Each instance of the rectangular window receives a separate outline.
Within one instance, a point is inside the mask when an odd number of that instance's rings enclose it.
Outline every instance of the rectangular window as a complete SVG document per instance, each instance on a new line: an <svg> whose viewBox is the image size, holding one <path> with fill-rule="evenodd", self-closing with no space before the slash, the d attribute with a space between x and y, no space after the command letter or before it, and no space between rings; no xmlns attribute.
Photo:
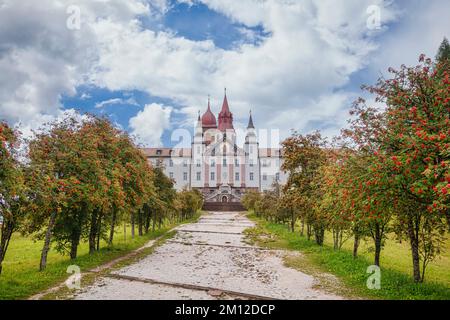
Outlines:
<svg viewBox="0 0 450 320"><path fill-rule="evenodd" d="M213 168L216 164L215 160L213 159L211 159L211 165Z"/></svg>
<svg viewBox="0 0 450 320"><path fill-rule="evenodd" d="M172 172L170 172L169 175L172 180L174 177L174 173Z"/></svg>
<svg viewBox="0 0 450 320"><path fill-rule="evenodd" d="M276 173L276 174L275 178L277 182L280 181L280 173Z"/></svg>
<svg viewBox="0 0 450 320"><path fill-rule="evenodd" d="M215 172L211 172L210 177L211 175L211 181L215 181Z"/></svg>
<svg viewBox="0 0 450 320"><path fill-rule="evenodd" d="M174 163L172 159L170 159L169 162L169 166L172 167L174 166Z"/></svg>
<svg viewBox="0 0 450 320"><path fill-rule="evenodd" d="M263 181L267 181L267 174L263 174Z"/></svg>
<svg viewBox="0 0 450 320"><path fill-rule="evenodd" d="M250 181L254 181L254 174L252 171L250 174Z"/></svg>
<svg viewBox="0 0 450 320"><path fill-rule="evenodd" d="M183 167L187 167L188 163L187 160L183 160Z"/></svg>
<svg viewBox="0 0 450 320"><path fill-rule="evenodd" d="M254 165L253 159L249 159L249 166L251 167L255 166Z"/></svg>
<svg viewBox="0 0 450 320"><path fill-rule="evenodd" d="M239 161L236 157L235 162L235 167L239 167Z"/></svg>
<svg viewBox="0 0 450 320"><path fill-rule="evenodd" d="M197 172L196 175L197 181L200 181L201 179L201 172Z"/></svg>
<svg viewBox="0 0 450 320"><path fill-rule="evenodd" d="M240 174L239 173L235 173L235 180L238 181L240 180Z"/></svg>
<svg viewBox="0 0 450 320"><path fill-rule="evenodd" d="M188 179L188 174L189 173L185 172L184 171L183 176L184 181L187 181Z"/></svg>
<svg viewBox="0 0 450 320"><path fill-rule="evenodd" d="M197 167L201 167L201 160L199 159L196 160L196 165Z"/></svg>
<svg viewBox="0 0 450 320"><path fill-rule="evenodd" d="M227 166L227 160L225 157L223 160L223 166Z"/></svg>

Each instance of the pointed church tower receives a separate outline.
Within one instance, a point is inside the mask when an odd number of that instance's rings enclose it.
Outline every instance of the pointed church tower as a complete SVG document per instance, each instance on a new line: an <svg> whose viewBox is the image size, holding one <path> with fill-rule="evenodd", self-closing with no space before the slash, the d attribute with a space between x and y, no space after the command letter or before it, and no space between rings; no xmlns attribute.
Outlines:
<svg viewBox="0 0 450 320"><path fill-rule="evenodd" d="M218 129L223 132L227 131L228 130L234 130L233 123L233 116L231 112L230 111L227 98L226 89L225 87L225 94L221 112L219 114L219 120Z"/></svg>
<svg viewBox="0 0 450 320"><path fill-rule="evenodd" d="M203 116L202 116L201 120L203 131L205 131L209 129L216 129L217 127L216 117L214 115L211 110L210 102L210 98L208 95L208 105L207 110Z"/></svg>
<svg viewBox="0 0 450 320"><path fill-rule="evenodd" d="M257 143L256 132L255 127L254 125L251 111L250 110L249 122L247 128L247 133L245 139L246 144L252 143L253 144Z"/></svg>
<svg viewBox="0 0 450 320"><path fill-rule="evenodd" d="M203 135L203 131L202 122L200 115L200 111L198 111L198 117L197 124L195 130L195 139L199 139L198 138L202 139Z"/></svg>

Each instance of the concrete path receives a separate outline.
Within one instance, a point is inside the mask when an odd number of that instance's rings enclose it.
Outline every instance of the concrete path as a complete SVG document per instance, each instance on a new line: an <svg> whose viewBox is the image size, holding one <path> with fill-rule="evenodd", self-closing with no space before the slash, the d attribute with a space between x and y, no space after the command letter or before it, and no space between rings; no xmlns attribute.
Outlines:
<svg viewBox="0 0 450 320"><path fill-rule="evenodd" d="M311 276L284 266L282 259L286 252L265 249L249 245L244 242L243 231L254 224L245 217L237 213L215 213L204 216L196 223L181 226L177 228L177 235L160 246L150 255L131 265L110 274L102 278L89 287L76 294L75 299L214 299L341 299L341 297L315 289L316 280Z"/></svg>

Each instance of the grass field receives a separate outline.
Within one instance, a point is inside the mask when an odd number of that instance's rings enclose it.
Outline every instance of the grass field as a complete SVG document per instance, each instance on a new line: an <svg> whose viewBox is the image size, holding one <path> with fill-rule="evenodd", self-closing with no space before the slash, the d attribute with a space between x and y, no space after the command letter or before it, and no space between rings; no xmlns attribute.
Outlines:
<svg viewBox="0 0 450 320"><path fill-rule="evenodd" d="M78 258L74 260L70 260L69 256L64 256L53 250L49 253L47 270L39 272L39 267L40 255L42 248L42 241L35 242L30 238L24 237L19 234L14 234L11 240L3 266L3 271L0 277L0 300L21 299L25 299L50 287L65 280L69 276L66 272L68 266L73 265L79 266L83 272L102 264L124 255L142 246L147 242L160 236L176 225L165 224L163 228L154 232L150 232L143 236L136 236L132 240L130 226L127 227L126 238L125 240L123 226L118 228L115 238L113 247L108 247L105 241L102 241L100 251L92 255L88 254L88 243L81 243L78 252Z"/></svg>
<svg viewBox="0 0 450 320"><path fill-rule="evenodd" d="M247 231L250 238L262 245L273 248L280 248L301 251L304 255L296 260L292 258L285 262L289 266L309 270L317 270L333 274L339 278L346 288L345 296L381 299L450 299L450 240L447 240L441 257L430 264L426 275L425 284L415 284L412 280L412 262L410 256L409 247L407 243L398 244L393 240L387 241L386 245L382 252L381 265L381 290L369 290L366 285L369 274L366 273L367 267L373 264L373 254L370 250L371 242L362 243L360 249L360 257L354 260L351 252L352 240L348 240L341 251L335 251L332 246L332 234L326 234L325 246L321 247L303 237L297 232L293 233L289 231L287 226L268 222L250 214L249 218L257 222L257 227Z"/></svg>

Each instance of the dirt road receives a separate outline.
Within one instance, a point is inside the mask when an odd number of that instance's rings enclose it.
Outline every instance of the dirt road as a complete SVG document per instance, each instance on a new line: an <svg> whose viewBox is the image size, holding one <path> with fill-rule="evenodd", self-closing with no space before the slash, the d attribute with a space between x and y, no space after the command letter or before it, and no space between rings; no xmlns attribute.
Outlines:
<svg viewBox="0 0 450 320"><path fill-rule="evenodd" d="M114 272L98 280L91 286L84 289L76 295L74 299L258 299L262 298L273 299L341 299L341 297L315 289L316 278L285 266L282 259L286 252L273 250L268 250L244 243L243 231L254 224L245 217L237 213L223 213L215 212L204 216L196 223L185 225L178 227L176 236L156 248L154 252L136 263Z"/></svg>

